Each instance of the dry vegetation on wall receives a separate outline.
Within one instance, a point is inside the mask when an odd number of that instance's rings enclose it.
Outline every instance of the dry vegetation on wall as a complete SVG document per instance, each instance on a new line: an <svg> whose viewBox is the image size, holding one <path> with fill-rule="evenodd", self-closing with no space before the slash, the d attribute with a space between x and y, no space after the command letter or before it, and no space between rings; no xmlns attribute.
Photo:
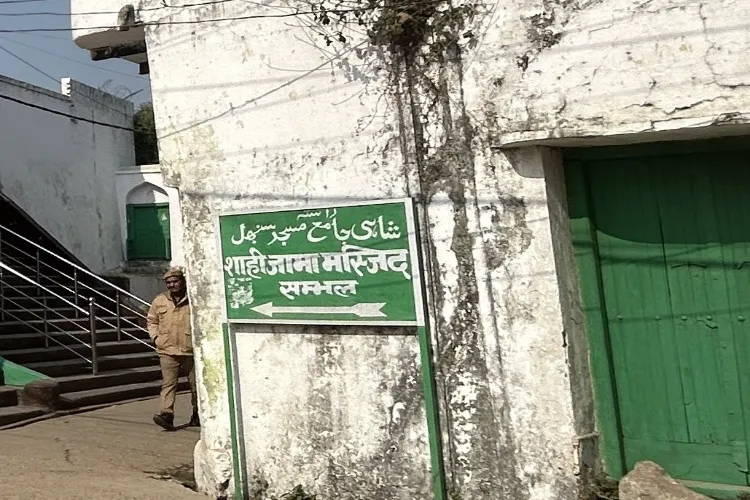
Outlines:
<svg viewBox="0 0 750 500"><path fill-rule="evenodd" d="M393 57L422 55L422 63L430 62L430 56L453 50L463 42L471 46L476 44L474 33L466 27L472 22L479 5L475 3L456 5L444 0L414 0L410 1L392 0L384 4L374 0L353 1L341 0L315 0L310 6L315 13L312 18L318 25L318 33L328 46L338 42L343 46L365 35L372 46L383 49ZM364 53L360 49L357 54L361 59Z"/></svg>
<svg viewBox="0 0 750 500"><path fill-rule="evenodd" d="M484 334L479 312L479 274L483 272L471 256L476 234L472 222L476 208L475 159L479 150L487 151L489 145L485 143L487 125L467 111L463 91L465 55L479 45L490 14L488 5L472 0L453 2L442 0L389 0L384 4L374 0L313 0L314 17L309 29L332 50L354 55L342 58L341 69L366 83L376 79L374 92L385 92L390 110L396 117L402 161L414 166L419 186L414 194L425 209L425 227L433 223L432 201L435 196L447 196L454 216L451 243L448 248L443 241L433 241L429 231L425 229L426 265L434 293L432 306L437 312L450 302L454 311L450 317L438 316L436 332L437 384L442 401L440 405L455 438L445 441L450 500L479 497L481 488L502 488L520 491L510 473L515 467L510 443L498 442L497 428L503 425L493 406L493 396L489 390L487 363L480 338ZM449 284L438 258L440 249L455 255L457 282ZM469 438L461 434L468 427L472 428L472 441L476 443L469 452L458 449L457 443ZM471 387L473 397L469 400L456 396ZM504 467L498 467L497 453L504 456Z"/></svg>
<svg viewBox="0 0 750 500"><path fill-rule="evenodd" d="M268 482L261 476L254 478L250 489L250 496L251 500L320 500L317 495L314 495L307 492L302 485L297 485L291 490L280 495L271 495L268 490L270 486Z"/></svg>
<svg viewBox="0 0 750 500"><path fill-rule="evenodd" d="M301 485L297 485L293 490L287 493L280 496L278 500L317 500L317 495L311 495L306 492Z"/></svg>
<svg viewBox="0 0 750 500"><path fill-rule="evenodd" d="M595 477L593 481L585 488L582 496L582 500L619 500L619 494L618 490L619 486L619 482L603 475L600 475Z"/></svg>

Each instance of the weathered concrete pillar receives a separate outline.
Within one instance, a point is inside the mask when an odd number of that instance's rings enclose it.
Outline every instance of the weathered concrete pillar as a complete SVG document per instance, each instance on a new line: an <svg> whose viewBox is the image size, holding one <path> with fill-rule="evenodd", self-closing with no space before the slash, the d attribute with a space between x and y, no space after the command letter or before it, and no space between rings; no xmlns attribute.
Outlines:
<svg viewBox="0 0 750 500"><path fill-rule="evenodd" d="M555 259L555 238L567 238L559 158L549 150L531 150L514 155L492 149L492 140L472 128L480 110L467 83L476 82L463 67L462 55L451 52L448 60L417 65L407 57L389 59L387 64L352 50L331 55L301 40L282 20L271 18L226 26L208 22L185 29L169 23L149 28L148 42L162 165L167 183L180 190L188 284L191 301L203 429L196 451L196 476L202 491L215 495L234 492L232 464L240 462L248 488L257 499L283 495L298 485L326 499L429 500L433 495L418 342L412 331L379 328L234 326L229 337L235 349L242 447L232 447L222 307L222 270L216 232L218 214L229 211L277 210L411 196L419 203L440 407L448 493L464 500L503 498L538 500L575 499L578 459L566 331ZM223 18L242 12L233 2L212 6L208 15ZM192 61L190 73L183 72L184 61Z"/></svg>
<svg viewBox="0 0 750 500"><path fill-rule="evenodd" d="M497 498L570 499L578 497L579 448L571 390L570 340L562 305L564 300L575 301L575 295L559 288L556 262L557 246L570 246L561 159L555 151L542 148L527 148L514 151L479 151L477 167L467 185L465 205L460 208L450 202L450 194L437 194L428 209L432 220L464 220L452 226L433 225L434 256L441 274L432 283L438 298L436 309L438 325L438 369L444 396L442 409L446 428L446 460L452 489L466 498ZM591 397L584 378L579 398ZM586 349L576 355L586 368ZM581 419L594 426L590 414ZM575 266L564 270L575 274Z"/></svg>

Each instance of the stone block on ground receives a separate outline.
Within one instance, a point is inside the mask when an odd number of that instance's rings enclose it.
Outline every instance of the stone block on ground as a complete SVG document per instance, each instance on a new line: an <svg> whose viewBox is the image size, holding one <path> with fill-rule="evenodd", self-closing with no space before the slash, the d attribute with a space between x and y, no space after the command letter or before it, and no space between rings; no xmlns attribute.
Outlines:
<svg viewBox="0 0 750 500"><path fill-rule="evenodd" d="M709 497L697 493L682 485L669 476L663 468L654 462L645 461L637 463L634 469L621 480L619 487L619 500L710 500Z"/></svg>
<svg viewBox="0 0 750 500"><path fill-rule="evenodd" d="M19 393L21 405L38 406L52 410L56 410L61 409L60 387L58 383L53 380L46 379L27 383Z"/></svg>

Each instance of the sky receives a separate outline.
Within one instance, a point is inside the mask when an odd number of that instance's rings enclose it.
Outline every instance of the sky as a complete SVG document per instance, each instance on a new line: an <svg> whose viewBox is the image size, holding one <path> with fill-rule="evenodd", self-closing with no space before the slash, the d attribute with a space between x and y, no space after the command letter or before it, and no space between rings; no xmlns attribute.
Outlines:
<svg viewBox="0 0 750 500"><path fill-rule="evenodd" d="M52 28L66 30L57 32L11 33L0 33L0 74L60 93L60 78L67 77L122 97L138 91L130 99L137 104L151 100L148 75L138 75L139 65L122 60L91 61L89 52L76 46L71 36L70 25L70 0L27 0L17 3L4 3L0 0L0 30ZM62 14L56 15L39 14L49 12Z"/></svg>

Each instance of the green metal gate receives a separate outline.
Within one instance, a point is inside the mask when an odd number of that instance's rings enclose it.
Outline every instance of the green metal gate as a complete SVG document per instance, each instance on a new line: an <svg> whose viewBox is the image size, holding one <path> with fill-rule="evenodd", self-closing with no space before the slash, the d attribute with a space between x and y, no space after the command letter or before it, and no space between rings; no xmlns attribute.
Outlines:
<svg viewBox="0 0 750 500"><path fill-rule="evenodd" d="M169 203L164 204L133 204L127 205L127 246L128 260L134 261L139 260L171 260L171 249Z"/></svg>
<svg viewBox="0 0 750 500"><path fill-rule="evenodd" d="M570 151L566 160L569 207L587 324L602 446L608 473L618 477L640 460L654 460L678 480L748 486L748 437L750 433L750 146L746 140L644 146Z"/></svg>

